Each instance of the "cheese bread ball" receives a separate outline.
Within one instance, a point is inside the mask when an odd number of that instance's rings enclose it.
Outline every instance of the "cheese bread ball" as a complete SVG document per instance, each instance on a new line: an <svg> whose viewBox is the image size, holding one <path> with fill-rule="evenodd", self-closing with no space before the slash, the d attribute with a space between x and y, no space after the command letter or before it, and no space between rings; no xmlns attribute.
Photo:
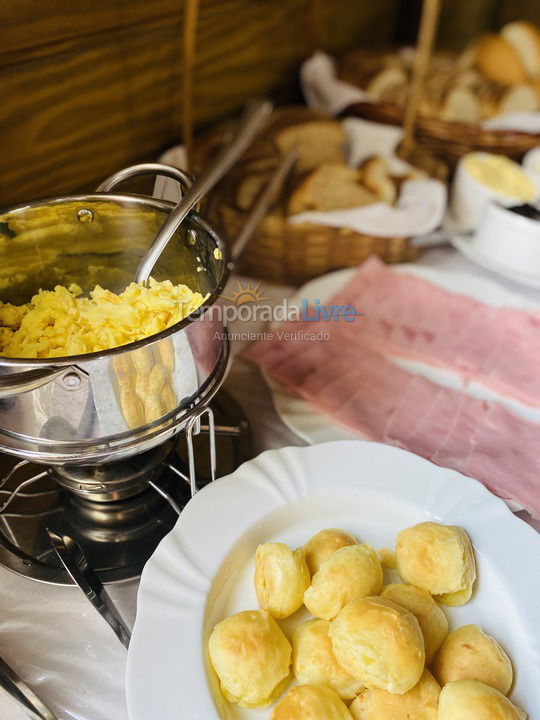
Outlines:
<svg viewBox="0 0 540 720"><path fill-rule="evenodd" d="M397 536L396 547L397 570L404 582L423 588L438 598L439 602L448 605L463 605L470 599L476 575L474 552L467 533L460 527L443 525L431 522L425 522L401 531Z"/></svg>
<svg viewBox="0 0 540 720"><path fill-rule="evenodd" d="M209 654L212 665L220 681L222 693L226 699L245 707L258 707L267 705L274 701L284 689L289 679L292 649L290 644L274 619L265 611L244 611L229 617L216 625L211 634L209 641Z"/></svg>
<svg viewBox="0 0 540 720"><path fill-rule="evenodd" d="M438 720L526 720L527 716L523 711L515 706L499 691L478 681L472 680L463 680L447 684L442 690L439 702Z"/></svg>
<svg viewBox="0 0 540 720"><path fill-rule="evenodd" d="M426 669L423 674L420 681L409 691L401 695L393 694L386 691L377 689L364 689L352 703L349 708L351 714L355 720L437 720L438 707L441 688L430 672Z"/></svg>
<svg viewBox="0 0 540 720"><path fill-rule="evenodd" d="M336 550L321 566L317 573L313 576L311 585L304 594L304 603L309 611L317 617L328 620L335 618L340 611L350 602L358 598L378 594L383 584L383 572L379 558L373 547L363 544L357 544Z"/></svg>
<svg viewBox="0 0 540 720"><path fill-rule="evenodd" d="M513 681L513 670L511 662L503 649L494 638L487 634L476 625L471 624L463 626L450 633L446 638L434 659L432 670L439 683L443 686L451 682L462 680L476 680L495 688L505 695L509 692Z"/></svg>
<svg viewBox="0 0 540 720"><path fill-rule="evenodd" d="M423 674L425 662L424 642L419 623L412 613L388 599L377 597L369 597L356 600L347 605L330 625L329 633L337 662L362 683L365 687L385 690L391 693L403 694L415 686Z"/></svg>
<svg viewBox="0 0 540 720"><path fill-rule="evenodd" d="M292 688L273 710L270 720L352 720L352 716L344 703L334 691L326 687L313 685L299 685Z"/></svg>
<svg viewBox="0 0 540 720"><path fill-rule="evenodd" d="M322 563L326 560L336 551L343 547L353 545L357 543L356 537L342 530L333 528L323 530L314 535L304 546L306 561L311 574L314 575L319 569Z"/></svg>
<svg viewBox="0 0 540 720"><path fill-rule="evenodd" d="M332 648L332 643L328 634L329 626L329 621L318 619L311 619L297 626L293 638L293 672L299 683L325 686L332 688L342 699L350 699L355 697L362 687L362 683L349 674L337 663Z"/></svg>
<svg viewBox="0 0 540 720"><path fill-rule="evenodd" d="M418 620L424 639L425 646L426 664L430 663L448 633L448 621L444 612L427 591L412 585L400 584L389 584L384 587L380 596L389 599L410 611Z"/></svg>
<svg viewBox="0 0 540 720"><path fill-rule="evenodd" d="M396 560L395 551L389 548L381 548L377 550L377 552L383 569L389 569L396 570Z"/></svg>
<svg viewBox="0 0 540 720"><path fill-rule="evenodd" d="M265 543L257 547L255 558L255 566L254 581L257 598L260 607L267 610L274 618L284 618L294 613L302 605L304 593L310 584L310 575L302 549L293 551L286 545L282 543Z"/></svg>

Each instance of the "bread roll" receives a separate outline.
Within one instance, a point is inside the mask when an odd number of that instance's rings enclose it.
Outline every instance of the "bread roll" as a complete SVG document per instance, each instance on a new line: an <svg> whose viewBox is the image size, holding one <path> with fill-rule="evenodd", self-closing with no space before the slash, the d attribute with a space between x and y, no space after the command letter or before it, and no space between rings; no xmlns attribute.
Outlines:
<svg viewBox="0 0 540 720"><path fill-rule="evenodd" d="M313 685L300 685L292 688L273 710L270 720L352 720L352 717L344 703L334 691L325 687Z"/></svg>
<svg viewBox="0 0 540 720"><path fill-rule="evenodd" d="M292 649L287 639L273 618L265 611L244 611L229 617L216 625L211 634L208 647L211 663L220 681L221 689L225 698L244 707L260 707L272 703L284 689L289 679Z"/></svg>
<svg viewBox="0 0 540 720"><path fill-rule="evenodd" d="M531 82L531 85L535 91L540 101L540 79L536 79Z"/></svg>
<svg viewBox="0 0 540 720"><path fill-rule="evenodd" d="M384 157L375 155L366 159L360 168L362 181L369 190L374 193L378 200L391 204L395 203L397 192L396 186L390 178L388 164Z"/></svg>
<svg viewBox="0 0 540 720"><path fill-rule="evenodd" d="M266 543L258 546L255 557L255 566L254 581L257 598L260 608L267 610L274 618L284 618L294 613L302 605L304 593L310 584L310 575L302 549L293 551L286 545L282 543Z"/></svg>
<svg viewBox="0 0 540 720"><path fill-rule="evenodd" d="M476 625L472 624L463 626L450 633L446 638L435 657L432 668L433 673L441 685L460 680L477 680L495 688L505 695L509 693L513 680L513 670L511 662L503 649L494 638L483 631Z"/></svg>
<svg viewBox="0 0 540 720"><path fill-rule="evenodd" d="M423 636L417 619L407 610L387 599L378 597L369 597L356 600L347 605L330 625L329 633L332 643L334 654L339 664L368 688L381 689L391 693L404 694L415 686L423 674L425 657Z"/></svg>
<svg viewBox="0 0 540 720"><path fill-rule="evenodd" d="M402 88L406 88L408 82L407 73L402 69L398 67L388 67L380 71L367 85L366 91L372 100L382 102L394 102L395 96Z"/></svg>
<svg viewBox="0 0 540 720"><path fill-rule="evenodd" d="M427 669L423 673L420 681L409 691L401 695L393 694L384 690L372 689L363 689L352 703L349 708L351 714L355 720L437 720L437 714L440 691L440 686Z"/></svg>
<svg viewBox="0 0 540 720"><path fill-rule="evenodd" d="M509 23L502 28L501 35L511 46L520 59L521 63L529 77L533 79L540 76L540 33L536 26L531 23L519 21Z"/></svg>
<svg viewBox="0 0 540 720"><path fill-rule="evenodd" d="M309 611L317 617L328 620L335 618L345 605L358 598L380 593L383 582L383 573L380 561L376 552L371 546L357 544L342 548L331 555L320 567L317 573L313 576L311 585L304 594L304 603Z"/></svg>
<svg viewBox="0 0 540 720"><path fill-rule="evenodd" d="M293 673L300 684L320 685L331 688L343 699L350 699L355 697L362 687L362 683L353 677L337 663L332 648L332 643L328 634L329 622L321 619L311 619L297 626L293 638Z"/></svg>
<svg viewBox="0 0 540 720"><path fill-rule="evenodd" d="M430 663L448 633L448 619L441 608L427 591L412 585L400 584L391 584L384 587L380 596L389 599L408 610L417 618L424 638L425 647L426 663Z"/></svg>
<svg viewBox="0 0 540 720"><path fill-rule="evenodd" d="M529 84L519 84L508 88L501 98L497 108L497 113L502 114L516 112L532 112L537 110L540 106L540 99L534 87Z"/></svg>
<svg viewBox="0 0 540 720"><path fill-rule="evenodd" d="M502 693L491 687L475 680L465 680L449 683L442 689L439 702L438 720L522 720L528 716L510 702Z"/></svg>
<svg viewBox="0 0 540 720"><path fill-rule="evenodd" d="M322 530L315 535L304 545L305 557L310 572L313 576L319 569L321 564L327 559L336 551L343 547L357 544L356 538L352 535L340 529L331 528Z"/></svg>
<svg viewBox="0 0 540 720"><path fill-rule="evenodd" d="M465 86L453 86L446 95L441 109L439 115L442 120L469 123L475 123L480 121L482 116L482 105L475 91L469 87Z"/></svg>
<svg viewBox="0 0 540 720"><path fill-rule="evenodd" d="M383 569L389 569L396 570L396 560L395 551L389 548L379 548L377 552Z"/></svg>
<svg viewBox="0 0 540 720"><path fill-rule="evenodd" d="M390 54L380 55L372 50L356 49L348 53L339 60L338 75L340 80L364 89L368 87L373 80L385 69L394 67L399 69L403 69L403 63L399 57L395 54Z"/></svg>
<svg viewBox="0 0 540 720"><path fill-rule="evenodd" d="M401 531L397 536L396 547L397 570L401 578L407 583L420 587L437 596L440 602L447 605L463 605L470 599L476 575L474 552L467 533L460 527L443 525L431 522L425 522Z"/></svg>
<svg viewBox="0 0 540 720"><path fill-rule="evenodd" d="M519 56L511 45L499 35L489 34L479 41L476 48L476 65L486 78L502 85L511 85L524 82L528 78Z"/></svg>

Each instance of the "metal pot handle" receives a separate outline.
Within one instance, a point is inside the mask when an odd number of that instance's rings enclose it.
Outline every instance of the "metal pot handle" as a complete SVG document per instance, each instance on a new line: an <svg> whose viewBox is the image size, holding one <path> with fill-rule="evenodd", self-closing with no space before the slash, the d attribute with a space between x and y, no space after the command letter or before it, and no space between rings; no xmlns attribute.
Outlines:
<svg viewBox="0 0 540 720"><path fill-rule="evenodd" d="M57 369L48 367L42 369L26 371L18 373L4 375L0 375L0 399L11 397L23 393L35 390L43 386L69 372L74 370L74 368L64 367Z"/></svg>
<svg viewBox="0 0 540 720"><path fill-rule="evenodd" d="M115 173L102 182L96 189L97 192L109 192L126 180L135 177L148 174L165 176L175 180L181 185L183 194L189 190L193 182L193 178L185 172L173 166L157 163L141 163L123 169Z"/></svg>

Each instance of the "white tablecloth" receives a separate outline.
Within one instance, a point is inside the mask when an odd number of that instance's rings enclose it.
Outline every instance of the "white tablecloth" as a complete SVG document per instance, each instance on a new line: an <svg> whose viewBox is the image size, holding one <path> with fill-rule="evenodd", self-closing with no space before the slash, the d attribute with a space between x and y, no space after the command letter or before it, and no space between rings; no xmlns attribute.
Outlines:
<svg viewBox="0 0 540 720"><path fill-rule="evenodd" d="M78 589L42 585L0 569L0 653L39 694L61 720L128 720L124 694L124 673L126 652L107 625L96 613ZM225 385L240 403L252 425L256 453L268 449L305 444L286 428L274 411L270 394L256 369L237 358ZM524 289L478 268L450 249L435 249L426 253L419 262L432 267L495 279L513 291L522 294L540 303L540 291ZM135 617L137 582L132 581L109 588L110 593L131 625ZM4 693L0 690L0 719L5 720L24 720L24 716ZM266 285L267 292L277 303L293 294L295 289ZM232 332L259 329L252 325L236 323L230 327ZM236 354L244 343L235 341L233 350Z"/></svg>

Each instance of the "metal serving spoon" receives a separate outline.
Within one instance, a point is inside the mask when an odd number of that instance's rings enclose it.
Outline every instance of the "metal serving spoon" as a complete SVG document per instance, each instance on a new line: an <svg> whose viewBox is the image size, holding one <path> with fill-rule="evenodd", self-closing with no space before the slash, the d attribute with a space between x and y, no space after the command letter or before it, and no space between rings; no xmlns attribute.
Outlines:
<svg viewBox="0 0 540 720"><path fill-rule="evenodd" d="M170 240L186 216L202 197L210 191L222 178L241 156L253 141L272 111L273 107L270 101L256 101L248 107L234 138L219 154L213 163L195 182L172 211L140 263L135 278L137 283L146 283L157 261Z"/></svg>

